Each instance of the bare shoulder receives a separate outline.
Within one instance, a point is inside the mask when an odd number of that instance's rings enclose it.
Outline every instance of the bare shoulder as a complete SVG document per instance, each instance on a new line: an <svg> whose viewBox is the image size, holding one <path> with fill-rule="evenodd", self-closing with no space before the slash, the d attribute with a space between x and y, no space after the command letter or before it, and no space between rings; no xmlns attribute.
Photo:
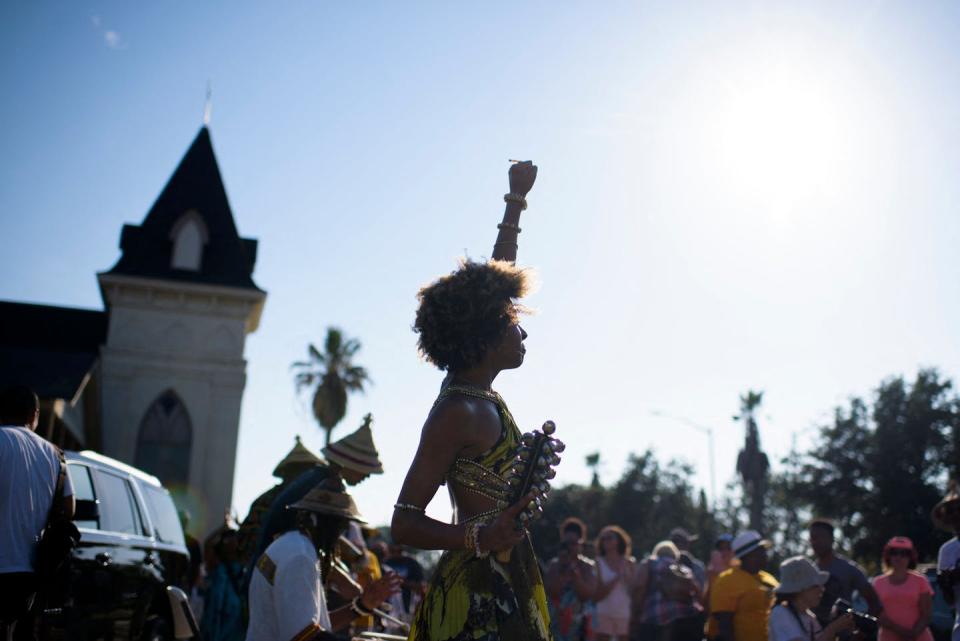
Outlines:
<svg viewBox="0 0 960 641"><path fill-rule="evenodd" d="M464 396L452 395L442 400L433 407L423 427L423 435L424 439L440 438L467 441L465 437L481 424L485 415L484 409L481 404L485 401Z"/></svg>

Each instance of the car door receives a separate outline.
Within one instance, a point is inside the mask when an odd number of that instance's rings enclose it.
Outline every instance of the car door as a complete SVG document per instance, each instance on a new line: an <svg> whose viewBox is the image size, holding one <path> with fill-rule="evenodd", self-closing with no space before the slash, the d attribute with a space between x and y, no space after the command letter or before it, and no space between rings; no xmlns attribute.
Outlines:
<svg viewBox="0 0 960 641"><path fill-rule="evenodd" d="M95 471L96 486L100 497L101 527L114 538L114 548L100 559L102 564L109 569L111 576L111 607L108 617L112 620L115 638L130 639L134 618L140 609L144 596L144 568L152 554L152 541L148 536L138 502L135 497L129 477L124 473L97 467Z"/></svg>
<svg viewBox="0 0 960 641"><path fill-rule="evenodd" d="M68 582L64 594L58 595L57 602L63 609L64 618L62 622L67 638L98 638L113 629L108 617L113 608L113 570L110 566L115 546L115 537L102 530L103 517L102 513L98 519L74 521L82 535L79 544L72 554L69 566ZM102 506L94 481L93 470L90 466L70 460L67 467L76 500L95 501Z"/></svg>

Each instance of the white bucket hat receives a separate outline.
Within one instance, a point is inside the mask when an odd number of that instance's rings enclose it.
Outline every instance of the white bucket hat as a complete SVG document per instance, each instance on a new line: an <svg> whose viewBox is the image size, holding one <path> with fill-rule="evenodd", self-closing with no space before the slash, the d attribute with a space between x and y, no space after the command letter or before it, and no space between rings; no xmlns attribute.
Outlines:
<svg viewBox="0 0 960 641"><path fill-rule="evenodd" d="M829 572L821 571L807 558L801 556L797 556L784 560L780 567L780 585L774 590L778 594L795 594L814 586L825 584L830 576Z"/></svg>

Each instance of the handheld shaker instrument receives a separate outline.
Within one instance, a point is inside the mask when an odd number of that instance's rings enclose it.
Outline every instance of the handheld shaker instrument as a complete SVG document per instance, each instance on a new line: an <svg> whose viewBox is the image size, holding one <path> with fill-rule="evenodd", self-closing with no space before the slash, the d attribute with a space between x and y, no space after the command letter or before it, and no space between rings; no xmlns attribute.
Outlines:
<svg viewBox="0 0 960 641"><path fill-rule="evenodd" d="M517 522L517 529L525 528L529 523L538 519L543 515L543 504L551 488L548 482L556 476L555 468L561 461L559 454L565 450L565 443L551 436L556 432L556 424L549 420L544 422L541 429L523 434L514 460L514 464L507 478L510 488L510 503L513 504L532 492L536 495L519 514ZM498 554L497 558L504 562L509 560L510 550Z"/></svg>

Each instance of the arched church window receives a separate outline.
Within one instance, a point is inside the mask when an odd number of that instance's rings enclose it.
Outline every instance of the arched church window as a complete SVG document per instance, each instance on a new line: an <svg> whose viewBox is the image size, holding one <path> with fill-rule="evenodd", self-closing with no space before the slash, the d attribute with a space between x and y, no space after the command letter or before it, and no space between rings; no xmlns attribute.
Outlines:
<svg viewBox="0 0 960 641"><path fill-rule="evenodd" d="M173 249L171 261L171 266L175 269L194 271L200 271L204 246L208 240L207 230L202 218L196 211L191 210L185 213L172 228L170 237L173 242Z"/></svg>
<svg viewBox="0 0 960 641"><path fill-rule="evenodd" d="M176 485L186 485L188 480L192 438L192 426L186 407L173 391L168 390L162 393L147 410L141 422L138 434L134 466L158 477L165 486Z"/></svg>

